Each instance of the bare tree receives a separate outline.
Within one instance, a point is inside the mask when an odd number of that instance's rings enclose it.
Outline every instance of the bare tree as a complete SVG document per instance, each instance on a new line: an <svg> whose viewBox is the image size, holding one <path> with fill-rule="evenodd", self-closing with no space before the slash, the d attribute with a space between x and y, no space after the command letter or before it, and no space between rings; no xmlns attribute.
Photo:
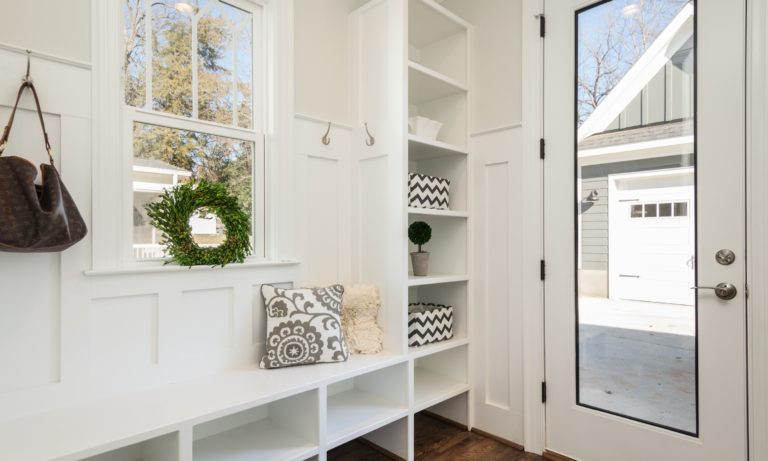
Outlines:
<svg viewBox="0 0 768 461"><path fill-rule="evenodd" d="M615 0L582 13L580 20L578 51L578 79L577 83L579 126L583 123L635 63L648 49L656 39L689 0Z"/></svg>

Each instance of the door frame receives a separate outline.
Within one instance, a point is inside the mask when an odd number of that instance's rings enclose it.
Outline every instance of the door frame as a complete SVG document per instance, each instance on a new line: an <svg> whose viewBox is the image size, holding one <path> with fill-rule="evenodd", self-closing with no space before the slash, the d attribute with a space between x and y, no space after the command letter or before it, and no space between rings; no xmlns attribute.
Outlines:
<svg viewBox="0 0 768 461"><path fill-rule="evenodd" d="M747 0L747 112L746 116L747 134L747 192L747 285L749 289L747 301L748 372L749 450L751 460L768 459L768 439L759 436L768 432L768 354L768 286L762 282L768 278L768 187L764 180L768 175L768 135L763 130L768 122L768 39L768 0Z"/></svg>
<svg viewBox="0 0 768 461"><path fill-rule="evenodd" d="M768 433L768 360L768 285L757 285L753 281L768 280L768 185L763 181L768 175L768 133L763 132L768 120L768 4L768 0L747 0L747 68L746 159L748 171L747 178L747 263L746 274L749 291L747 302L747 325L749 444L749 460L768 459L768 439L756 435ZM522 119L523 153L527 163L525 189L536 205L543 202L542 163L527 160L539 157L539 141L543 134L543 69L544 53L543 40L539 35L539 17L544 11L544 0L522 1ZM545 407L542 401L542 384L545 379L545 352L543 283L536 289L531 289L524 306L523 344L524 350L524 444L526 451L542 455L546 444ZM535 219L524 220L523 234L530 250L523 262L529 271L533 271L534 253L538 251L538 258L543 258L543 228L542 213L532 212L526 215Z"/></svg>

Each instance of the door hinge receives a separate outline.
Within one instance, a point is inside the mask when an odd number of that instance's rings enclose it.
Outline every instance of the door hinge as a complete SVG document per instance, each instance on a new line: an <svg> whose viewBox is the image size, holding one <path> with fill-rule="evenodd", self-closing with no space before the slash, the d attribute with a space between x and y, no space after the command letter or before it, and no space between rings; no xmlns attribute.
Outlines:
<svg viewBox="0 0 768 461"><path fill-rule="evenodd" d="M544 14L537 15L540 23L540 37L543 38L545 37L546 29L546 19Z"/></svg>
<svg viewBox="0 0 768 461"><path fill-rule="evenodd" d="M540 150L540 159L544 159L545 157L545 140L544 138L540 138L539 146Z"/></svg>
<svg viewBox="0 0 768 461"><path fill-rule="evenodd" d="M545 260L541 259L543 260L540 260L540 280L544 281L545 279L546 273L546 269Z"/></svg>
<svg viewBox="0 0 768 461"><path fill-rule="evenodd" d="M545 381L544 380L541 384L541 399L542 403L546 403L547 399L547 385Z"/></svg>

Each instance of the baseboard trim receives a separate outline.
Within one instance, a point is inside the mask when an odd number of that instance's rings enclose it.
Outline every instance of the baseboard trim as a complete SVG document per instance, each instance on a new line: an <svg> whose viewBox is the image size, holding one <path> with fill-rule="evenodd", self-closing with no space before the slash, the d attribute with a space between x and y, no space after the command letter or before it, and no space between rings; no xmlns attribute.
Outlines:
<svg viewBox="0 0 768 461"><path fill-rule="evenodd" d="M546 449L545 449L542 456L544 459L552 461L578 461L574 459Z"/></svg>
<svg viewBox="0 0 768 461"><path fill-rule="evenodd" d="M378 452L384 456L392 460L397 461L406 461L405 459L376 444L368 440L363 437L357 439L361 444L365 445L374 450Z"/></svg>
<svg viewBox="0 0 768 461"><path fill-rule="evenodd" d="M471 431L472 432L482 436L496 441L503 444L519 450L524 452L524 446L522 445L503 438L476 428L472 428Z"/></svg>
<svg viewBox="0 0 768 461"><path fill-rule="evenodd" d="M467 425L445 417L427 410L420 411L420 413L431 418L438 420L447 424L451 425L464 431L468 431L469 429Z"/></svg>

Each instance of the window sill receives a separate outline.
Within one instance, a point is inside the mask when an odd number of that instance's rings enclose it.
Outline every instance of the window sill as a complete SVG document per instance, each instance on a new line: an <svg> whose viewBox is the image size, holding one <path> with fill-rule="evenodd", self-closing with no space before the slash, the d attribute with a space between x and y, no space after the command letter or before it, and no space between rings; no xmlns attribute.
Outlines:
<svg viewBox="0 0 768 461"><path fill-rule="evenodd" d="M274 267L294 266L300 264L300 261L294 260L282 260L280 261L249 261L242 263L238 263L230 264L224 267L198 266L188 267L184 266L155 264L151 263L115 268L93 269L84 271L84 275L89 276L106 276L125 275L155 273L170 273L192 271L226 271L242 269L252 269Z"/></svg>

